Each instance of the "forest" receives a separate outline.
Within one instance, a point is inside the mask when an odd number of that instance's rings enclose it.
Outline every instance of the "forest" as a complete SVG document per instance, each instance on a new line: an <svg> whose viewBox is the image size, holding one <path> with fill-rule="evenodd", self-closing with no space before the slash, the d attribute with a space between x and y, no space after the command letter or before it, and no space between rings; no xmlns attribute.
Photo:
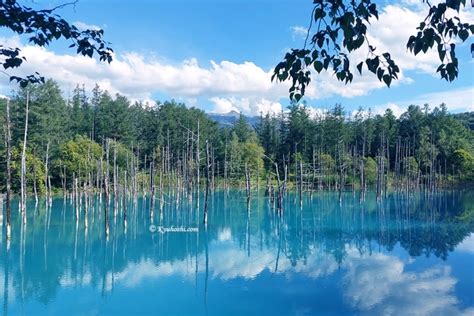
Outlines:
<svg viewBox="0 0 474 316"><path fill-rule="evenodd" d="M237 188L245 189L249 198L251 190L263 188L267 194L284 195L288 187L300 193L326 189L339 191L375 189L379 197L389 190L408 190L422 188L432 191L441 188L472 184L474 177L474 133L472 129L473 113L451 114L443 103L436 107L411 105L398 119L389 108L383 115L374 114L368 109L360 108L357 112L349 113L339 104L323 113L313 115L306 103L292 103L281 114L261 113L256 126L250 126L242 113L232 126L223 127L209 118L204 111L172 100L153 104L133 103L123 95L113 95L97 86L91 92L78 85L69 99L65 99L57 83L48 79L44 84L30 85L15 92L9 100L1 98L2 124L4 130L0 146L1 168L0 187L6 191L7 168L11 168L11 188L13 192L37 196L74 192L91 192L106 187L116 195L120 192L160 194L161 201L166 187L175 187L183 196L203 186L205 179L209 190Z"/></svg>

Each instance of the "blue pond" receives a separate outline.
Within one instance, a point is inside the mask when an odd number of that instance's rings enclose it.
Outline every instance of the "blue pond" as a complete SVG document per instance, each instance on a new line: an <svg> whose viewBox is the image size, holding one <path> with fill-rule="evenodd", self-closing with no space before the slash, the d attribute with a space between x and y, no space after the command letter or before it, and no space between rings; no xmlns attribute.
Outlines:
<svg viewBox="0 0 474 316"><path fill-rule="evenodd" d="M269 199L262 196L253 196L248 212L245 195L238 192L216 192L210 198L208 228L202 226L203 196L197 209L197 198L176 203L176 198L164 204L161 215L158 204L151 219L147 197L129 203L126 230L120 208L115 216L111 202L110 235L105 238L103 204L96 197L86 213L81 209L79 221L75 221L75 212L70 200L54 199L51 208L46 208L44 201L28 203L26 225L22 224L21 216L15 207L12 213L12 238L7 243L4 227L0 241L0 298L3 315L122 315L145 314L180 315L474 315L474 193L469 191L440 192L430 196L415 192L410 196L391 194L378 203L371 192L364 202L359 202L358 194L345 193L341 202L335 193L304 194L302 207L296 196L290 194L285 200L283 214L279 216Z"/></svg>

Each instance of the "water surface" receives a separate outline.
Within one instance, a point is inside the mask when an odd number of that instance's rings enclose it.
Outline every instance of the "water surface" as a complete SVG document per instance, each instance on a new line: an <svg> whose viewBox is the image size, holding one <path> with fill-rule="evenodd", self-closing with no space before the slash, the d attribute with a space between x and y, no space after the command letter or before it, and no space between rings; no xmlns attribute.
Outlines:
<svg viewBox="0 0 474 316"><path fill-rule="evenodd" d="M444 192L429 196L415 193L408 197L394 193L378 203L372 193L360 204L357 194L346 193L340 203L337 194L328 193L306 194L301 208L297 197L291 195L286 199L282 217L278 215L269 199L253 196L248 212L244 195L234 191L227 195L217 192L211 198L207 230L202 224L202 196L199 211L196 207L196 198L178 203L172 198L164 206L162 216L156 204L153 219L149 215L149 200L143 197L128 205L128 225L125 231L121 213L110 216L110 237L105 239L103 211L97 198L86 216L82 210L78 222L71 203L60 198L53 200L52 208L48 210L42 200L35 209L34 201L29 201L26 227L17 211L13 211L12 238L8 245L2 232L0 254L0 298L3 315L81 315L112 314L116 315L147 314L182 315L344 315L348 314L405 315L474 315L474 192Z"/></svg>

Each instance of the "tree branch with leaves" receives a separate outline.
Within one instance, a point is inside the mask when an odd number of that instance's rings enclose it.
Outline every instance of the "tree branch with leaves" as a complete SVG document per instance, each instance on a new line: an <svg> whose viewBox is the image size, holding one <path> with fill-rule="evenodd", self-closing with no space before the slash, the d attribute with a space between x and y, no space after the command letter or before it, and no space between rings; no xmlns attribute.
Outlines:
<svg viewBox="0 0 474 316"><path fill-rule="evenodd" d="M63 4L51 9L39 10L35 10L19 3L15 0L0 0L0 27L4 27L19 35L24 35L28 36L28 41L33 44L42 47L48 46L53 40L65 39L71 41L69 48L76 48L76 53L84 56L93 57L95 54L99 56L100 61L108 62L112 61L113 50L103 38L104 31L102 29L96 30L80 30L57 14L56 11L67 6L75 5L77 1ZM0 43L0 64L5 69L4 73L8 75L5 71L14 68L20 67L26 59L21 53L21 49L17 47L6 47ZM45 79L37 72L26 77L10 76L10 81L16 81L21 87L25 87L29 83L42 83Z"/></svg>
<svg viewBox="0 0 474 316"><path fill-rule="evenodd" d="M379 54L374 46L370 44L367 31L371 18L380 18L376 3L371 0L313 0L314 5L306 39L302 49L293 49L284 56L283 60L275 67L272 80L282 81L290 80L289 96L291 100L298 101L304 96L306 88L311 80L311 67L319 74L323 71L333 72L338 80L347 84L353 81L354 75L351 69L350 53L366 47L367 51L367 59L358 62L356 68L361 75L364 66L372 73L389 87L393 80L397 80L401 69L392 58L390 52L386 52ZM455 53L457 40L466 41L474 32L474 25L462 22L459 16L460 9L465 6L465 0L448 0L437 5L431 5L428 0L423 0L429 7L429 11L424 21L420 23L417 34L409 37L406 48L416 55L421 52L425 53L437 44L439 58L441 63L437 70L442 78L452 82L458 75L458 60ZM474 43L470 51L474 53Z"/></svg>

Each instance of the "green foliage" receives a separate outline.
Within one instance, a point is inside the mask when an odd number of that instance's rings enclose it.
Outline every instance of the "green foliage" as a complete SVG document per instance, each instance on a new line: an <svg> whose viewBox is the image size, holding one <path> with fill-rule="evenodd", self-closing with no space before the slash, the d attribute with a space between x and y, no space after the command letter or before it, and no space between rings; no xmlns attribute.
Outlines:
<svg viewBox="0 0 474 316"><path fill-rule="evenodd" d="M369 184L375 184L377 175L377 165L375 160L371 157L368 157L363 160L365 160L364 164L364 168L366 183Z"/></svg>
<svg viewBox="0 0 474 316"><path fill-rule="evenodd" d="M229 155L229 168L232 176L236 177L240 177L244 174L244 170L246 163L251 175L252 176L260 175L264 170L263 158L264 156L264 150L256 141L252 140L248 140L243 142L239 141L239 139L236 133L232 132L230 141L228 145Z"/></svg>
<svg viewBox="0 0 474 316"><path fill-rule="evenodd" d="M29 111L28 134L28 147L34 148L35 152L41 157L45 156L47 144L59 143L68 134L68 109L66 103L62 97L62 93L57 83L50 79L43 84L35 85L29 85L28 87L20 89L18 93L13 99L11 104L12 118L12 125L21 127L13 130L13 140L17 140L16 144L22 143L25 121L24 123L27 93L29 93Z"/></svg>
<svg viewBox="0 0 474 316"><path fill-rule="evenodd" d="M56 163L56 167L65 167L68 176L76 175L76 177L85 176L90 172L94 172L97 168L98 161L99 161L103 154L102 149L100 145L82 136L79 135L73 140L68 141L60 147L60 151L58 159Z"/></svg>
<svg viewBox="0 0 474 316"><path fill-rule="evenodd" d="M96 112L97 125L96 136L96 141L101 142L107 138L118 140L127 144L131 143L133 130L133 126L130 119L130 112L128 109L130 105L128 100L123 96L117 95L114 100L106 91L101 96Z"/></svg>
<svg viewBox="0 0 474 316"><path fill-rule="evenodd" d="M242 163L247 164L250 171L251 176L259 175L263 170L263 160L264 150L258 143L250 141L245 142L240 144L240 148L242 155Z"/></svg>
<svg viewBox="0 0 474 316"><path fill-rule="evenodd" d="M413 178L417 176L420 166L418 162L415 157L408 157L404 159L403 160L403 164L408 167L409 173L408 175Z"/></svg>
<svg viewBox="0 0 474 316"><path fill-rule="evenodd" d="M240 142L245 142L251 139L251 138L255 138L255 134L254 134L245 117L241 112L238 119L238 120L235 121L232 128L232 132L234 132Z"/></svg>
<svg viewBox="0 0 474 316"><path fill-rule="evenodd" d="M333 170L335 167L335 161L331 155L327 154L322 154L321 157L322 165L328 170Z"/></svg>
<svg viewBox="0 0 474 316"><path fill-rule="evenodd" d="M474 153L474 133L459 116L448 113L444 104L431 110L427 105L423 107L412 105L397 119L389 109L382 115L374 115L368 111L359 110L354 116L348 116L340 103L325 112L313 116L306 104L291 104L286 112L262 115L255 127L250 126L243 115L232 127L221 128L201 110L173 101L148 105L137 103L133 104L123 96L112 97L96 85L91 96L82 88L76 88L71 100L65 101L57 84L51 79L43 84L20 89L11 99L12 146L19 149L23 142L26 94L30 94L30 108L27 144L28 154L33 156L38 178L43 178L42 164L46 161L46 150L48 146L49 171L53 187L60 187L62 174L65 166L68 180L74 174L82 179L90 172L96 172L102 156L105 137L110 139L109 164L113 164L114 149L117 148L117 165L122 172L134 157L140 171L148 170L151 161L161 162L164 149L169 155L171 168L182 165L184 154L188 154L186 165L196 167L196 145L199 133L200 171L204 168L205 141L209 141L214 160L217 177L223 176L225 167L230 180L242 181L246 162L253 177L274 171L274 162L278 163L282 177L285 164L289 167L290 179L294 173L294 166L301 161L308 181L312 180L313 166L316 174L314 180L324 178L323 186L339 181L341 172L346 173L346 179L354 180L360 177L362 159L365 160L365 178L368 184L374 183L375 175L375 159L380 153L382 143L389 156L385 165L391 173L395 172L397 147L404 153L400 163L402 175L417 179L418 175L422 177L430 171L431 161L436 172L460 174L462 182L474 180L469 162ZM3 132L0 137L0 187L5 188L5 144ZM35 170L28 168L28 187L30 190ZM18 189L19 175L17 171L14 175L14 190ZM5 100L0 100L0 110L5 114ZM4 117L0 115L0 120L4 127Z"/></svg>
<svg viewBox="0 0 474 316"><path fill-rule="evenodd" d="M39 194L45 192L45 166L42 160L27 148L26 153L25 159L26 165L26 180L27 190L32 191L34 186L34 182L36 182L36 186ZM12 188L15 192L20 190L21 168L21 159L22 147L17 146L12 149L12 159L11 163L12 173Z"/></svg>
<svg viewBox="0 0 474 316"><path fill-rule="evenodd" d="M113 163L113 159L114 151L116 151L116 163L119 169L126 169L127 165L127 161L131 161L130 160L133 155L133 152L123 144L117 141L111 140L110 143L110 151L109 155L110 155L109 159L111 160L108 162L112 165Z"/></svg>
<svg viewBox="0 0 474 316"><path fill-rule="evenodd" d="M428 16L419 24L417 35L410 36L407 44L407 48L416 55L420 52L425 53L436 45L439 58L441 62L437 70L442 78L448 81L453 81L458 75L458 60L456 56L456 46L455 42L459 39L462 43L467 40L470 34L474 34L474 25L462 22L459 17L459 11L461 6L465 6L465 0L447 0L438 4L430 5ZM449 17L454 11L455 17ZM471 46L471 52L473 52L473 46Z"/></svg>
<svg viewBox="0 0 474 316"><path fill-rule="evenodd" d="M20 4L15 0L6 0L1 2L0 9L0 26L9 29L15 33L21 35L27 35L29 42L42 47L47 46L53 41L63 38L71 41L70 48L77 48L76 53L93 58L94 53L98 55L101 61L111 62L113 50L109 47L107 42L103 40L103 30L87 30L81 31L75 26L69 23L56 13L57 9L64 7L69 4L61 5L53 9L45 10L35 10L31 8ZM26 59L22 57L20 48L8 47L0 45L0 56L4 57L0 63L5 70L21 66ZM30 83L40 83L44 82L44 78L37 73L24 78L16 76L10 76L10 81L17 81L23 89Z"/></svg>
<svg viewBox="0 0 474 316"><path fill-rule="evenodd" d="M333 72L338 80L349 84L353 79L353 70L347 52L352 52L366 46L367 58L361 61L357 61L357 70L361 74L364 66L382 82L389 87L392 81L398 79L399 68L391 57L391 52L377 53L376 48L370 43L366 32L371 19L378 18L377 4L371 0L344 1L328 0L315 0L311 16L311 22L303 49L292 49L275 68L272 80L284 81L291 80L291 86L289 92L290 99L298 102L304 95L307 86L311 80L311 67L319 74L323 70ZM462 22L459 15L460 8L465 5L465 0L447 0L436 5L427 4L429 8L429 13L419 26L417 36L413 35L408 39L407 48L416 55L420 52L425 53L436 45L441 63L437 70L444 79L451 81L458 76L458 62L455 52L457 38L464 42L474 31L474 25Z"/></svg>
<svg viewBox="0 0 474 316"><path fill-rule="evenodd" d="M474 154L467 151L463 149L459 149L454 151L454 162L456 169L461 177L464 179L473 179L474 177Z"/></svg>
<svg viewBox="0 0 474 316"><path fill-rule="evenodd" d="M433 144L433 136L430 130L427 126L423 126L420 131L420 146L418 149L418 157L419 165L423 168L429 167L431 162L435 160L438 155L438 151L437 147Z"/></svg>

